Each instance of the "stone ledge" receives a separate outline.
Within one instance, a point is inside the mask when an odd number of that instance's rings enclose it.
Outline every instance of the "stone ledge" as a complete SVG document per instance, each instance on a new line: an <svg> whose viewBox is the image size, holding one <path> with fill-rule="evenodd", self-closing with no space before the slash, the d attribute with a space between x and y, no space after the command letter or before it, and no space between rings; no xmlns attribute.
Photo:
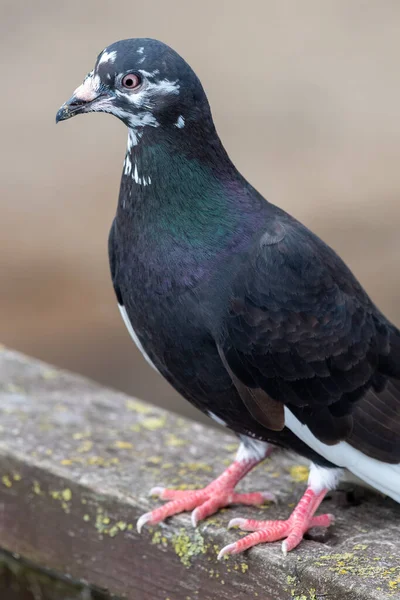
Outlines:
<svg viewBox="0 0 400 600"><path fill-rule="evenodd" d="M230 518L245 514L255 518L286 518L303 489L305 474L299 459L292 460L282 454L274 455L246 478L242 490L267 489L278 493L280 501L277 506L234 508L221 512L193 529L188 515L175 516L167 523L138 535L135 526L137 518L159 502L147 497L147 490L156 484L203 486L223 470L233 457L235 441L229 436L166 412L14 352L3 350L0 354L0 544L7 552L16 553L40 568L130 600L225 600L255 598L262 600L320 600L352 599L379 600L400 597L400 507L390 500L367 493L360 507L342 503L343 495L337 493L324 502L325 509L335 514L337 521L325 543L307 540L285 559L278 543L255 548L247 553L217 563L216 556L220 547L238 538L239 532L224 529Z"/></svg>

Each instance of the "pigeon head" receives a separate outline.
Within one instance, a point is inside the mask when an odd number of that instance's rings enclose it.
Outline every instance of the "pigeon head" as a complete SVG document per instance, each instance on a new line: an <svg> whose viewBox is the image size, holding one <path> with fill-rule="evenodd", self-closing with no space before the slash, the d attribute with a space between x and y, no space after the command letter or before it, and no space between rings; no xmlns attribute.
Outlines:
<svg viewBox="0 0 400 600"><path fill-rule="evenodd" d="M75 91L72 96L59 110L56 117L56 122L68 119L78 114L93 112L104 112L113 114L141 136L145 128L174 128L183 129L187 121L210 116L209 106L200 81L189 66L177 53L164 43L151 39L139 38L119 41L105 48L97 58L94 68Z"/></svg>

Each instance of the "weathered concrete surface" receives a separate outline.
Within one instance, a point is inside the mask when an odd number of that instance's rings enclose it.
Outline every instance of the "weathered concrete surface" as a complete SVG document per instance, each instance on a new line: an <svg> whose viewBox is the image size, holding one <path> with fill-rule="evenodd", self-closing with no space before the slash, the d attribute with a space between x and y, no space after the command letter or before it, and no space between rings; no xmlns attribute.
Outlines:
<svg viewBox="0 0 400 600"><path fill-rule="evenodd" d="M48 366L4 349L0 354L0 545L7 551L17 553L35 564L76 580L81 580L131 600L200 600L256 598L263 600L336 600L400 598L400 507L391 501L371 494L366 495L360 507L343 503L343 494L336 494L324 502L324 510L335 513L337 521L325 543L308 540L286 558L282 556L279 543L257 547L244 555L217 562L216 556L221 546L236 539L241 534L236 530L227 533L224 528L231 517L245 514L257 518L286 518L303 489L305 473L300 460L275 455L246 478L242 489L268 489L279 494L280 504L257 508L233 508L222 512L193 529L187 514L172 518L167 523L138 535L134 526L139 515L159 502L147 497L148 488L158 484L203 486L221 471L232 458L234 446L232 438L101 387L82 378L59 372Z"/></svg>

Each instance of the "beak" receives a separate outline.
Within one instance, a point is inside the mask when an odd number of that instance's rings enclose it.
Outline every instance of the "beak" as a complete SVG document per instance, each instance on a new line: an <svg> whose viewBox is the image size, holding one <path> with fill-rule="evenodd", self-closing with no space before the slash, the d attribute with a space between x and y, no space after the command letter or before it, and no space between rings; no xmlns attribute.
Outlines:
<svg viewBox="0 0 400 600"><path fill-rule="evenodd" d="M94 100L84 100L80 99L73 95L68 101L64 103L58 111L56 115L56 124L60 121L66 120L78 114L84 113L90 106Z"/></svg>
<svg viewBox="0 0 400 600"><path fill-rule="evenodd" d="M97 109L93 106L98 99L107 95L100 83L99 75L94 76L92 71L85 79L83 83L76 89L70 99L61 106L56 116L56 123L66 120L78 114L94 111Z"/></svg>

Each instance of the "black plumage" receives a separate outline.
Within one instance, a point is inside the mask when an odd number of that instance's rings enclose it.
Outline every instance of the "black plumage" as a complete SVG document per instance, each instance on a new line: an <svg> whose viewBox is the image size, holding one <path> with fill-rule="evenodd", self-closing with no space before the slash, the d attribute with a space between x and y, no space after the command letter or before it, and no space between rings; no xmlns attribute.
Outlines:
<svg viewBox="0 0 400 600"><path fill-rule="evenodd" d="M133 336L151 363L181 394L202 411L217 417L236 433L292 449L324 467L347 467L359 475L350 447L360 451L359 460L369 457L384 464L400 464L400 332L378 309L346 265L335 252L301 223L266 200L241 176L228 157L215 130L206 96L196 75L174 51L155 40L125 40L108 47L99 57L94 70L68 103L59 110L58 121L80 112L103 111L117 115L130 129L117 211L110 233L109 250L111 273L116 297ZM398 483L388 485L389 472L372 463L372 477L363 466L361 477L400 501L400 472L394 471ZM135 88L123 88L128 75ZM306 428L293 426L292 415Z"/></svg>

